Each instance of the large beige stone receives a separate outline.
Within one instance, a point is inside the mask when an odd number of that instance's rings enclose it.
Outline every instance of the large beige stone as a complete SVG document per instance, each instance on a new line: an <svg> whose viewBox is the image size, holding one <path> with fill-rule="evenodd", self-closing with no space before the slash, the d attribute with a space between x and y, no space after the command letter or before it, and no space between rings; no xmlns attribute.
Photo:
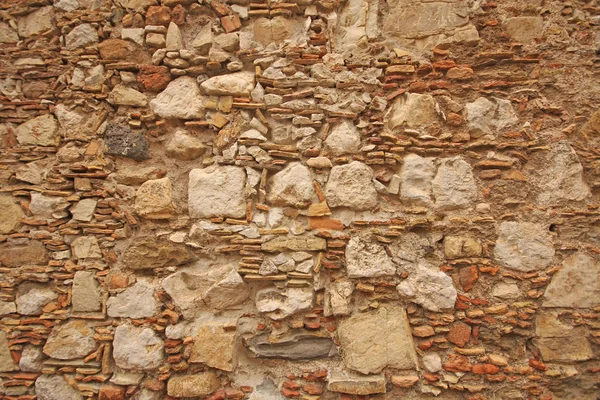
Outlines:
<svg viewBox="0 0 600 400"><path fill-rule="evenodd" d="M58 294L51 285L42 283L30 282L23 282L18 286L15 303L17 312L22 315L41 315L44 307L49 303L56 300L58 298Z"/></svg>
<svg viewBox="0 0 600 400"><path fill-rule="evenodd" d="M187 375L175 375L171 376L167 384L167 391L168 395L176 398L185 397L191 397L198 398L207 396L217 389L220 385L220 380L214 372L204 372L200 373Z"/></svg>
<svg viewBox="0 0 600 400"><path fill-rule="evenodd" d="M93 336L95 333L93 328L84 320L71 320L60 325L55 326L49 336L43 349L43 352L50 357L61 360L66 360L82 358L88 355L98 346Z"/></svg>
<svg viewBox="0 0 600 400"><path fill-rule="evenodd" d="M153 316L156 312L158 307L158 303L154 297L154 286L144 281L138 281L137 283L118 294L109 298L106 304L108 316L113 317L136 318L148 318Z"/></svg>
<svg viewBox="0 0 600 400"><path fill-rule="evenodd" d="M376 239L367 234L352 236L346 247L346 267L349 278L355 278L376 277L396 274L396 267L392 262L382 245L378 243Z"/></svg>
<svg viewBox="0 0 600 400"><path fill-rule="evenodd" d="M59 128L58 121L51 115L47 114L32 119L18 126L15 132L18 140L20 144L25 145L52 146L57 145L58 138L57 135Z"/></svg>
<svg viewBox="0 0 600 400"><path fill-rule="evenodd" d="M0 372L9 372L13 371L18 370L17 364L14 361L10 352L6 332L0 330Z"/></svg>
<svg viewBox="0 0 600 400"><path fill-rule="evenodd" d="M225 326L218 324L209 324L200 327L193 338L193 345L189 360L192 363L203 363L210 367L226 371L233 371L237 363L236 344L236 333L235 329L225 330Z"/></svg>
<svg viewBox="0 0 600 400"><path fill-rule="evenodd" d="M244 71L242 72L233 73L215 76L204 81L200 84L201 89L204 93L209 95L230 96L249 96L255 85L254 74L253 72Z"/></svg>
<svg viewBox="0 0 600 400"><path fill-rule="evenodd" d="M121 267L135 270L152 269L167 266L176 266L185 264L190 262L193 258L192 254L188 251L185 245L168 241L162 241L150 236L142 236L133 238L120 257L119 262Z"/></svg>
<svg viewBox="0 0 600 400"><path fill-rule="evenodd" d="M393 130L404 126L410 128L422 128L434 123L437 119L436 103L432 96L427 94L409 93L400 96L393 102L391 107L385 117L387 127Z"/></svg>
<svg viewBox="0 0 600 400"><path fill-rule="evenodd" d="M12 196L4 195L0 195L0 234L7 234L12 233L18 229L21 225L21 218L24 214L20 206L13 201Z"/></svg>
<svg viewBox="0 0 600 400"><path fill-rule="evenodd" d="M76 389L69 384L62 375L40 375L35 382L35 392L37 400L63 400L67 399L72 400L83 400L84 396Z"/></svg>
<svg viewBox="0 0 600 400"><path fill-rule="evenodd" d="M440 311L453 309L457 298L457 292L454 286L452 278L423 260L419 260L419 262L407 268L409 274L408 278L397 285L397 289L401 296L405 297L431 311L439 312Z"/></svg>
<svg viewBox="0 0 600 400"><path fill-rule="evenodd" d="M90 271L79 271L75 273L73 282L72 295L72 308L74 312L94 312L102 310L102 296L100 286L95 276L95 273Z"/></svg>
<svg viewBox="0 0 600 400"><path fill-rule="evenodd" d="M542 307L556 307L589 308L600 306L600 262L581 250L565 259L561 269L553 275L552 280L544 293Z"/></svg>
<svg viewBox="0 0 600 400"><path fill-rule="evenodd" d="M325 239L312 236L290 236L286 237L277 237L262 244L260 249L266 252L293 251L314 251L325 250L327 246L326 240Z"/></svg>
<svg viewBox="0 0 600 400"><path fill-rule="evenodd" d="M312 287L301 287L299 288L289 287L284 289L272 288L262 289L256 293L256 306L258 311L275 320L280 320L301 311L307 310L312 306L313 298L313 291Z"/></svg>
<svg viewBox="0 0 600 400"><path fill-rule="evenodd" d="M107 101L111 104L119 106L126 106L143 107L147 106L148 102L146 95L130 87L120 84L115 86L109 95Z"/></svg>
<svg viewBox="0 0 600 400"><path fill-rule="evenodd" d="M203 117L205 113L205 98L201 93L195 78L183 76L169 83L167 87L152 100L149 103L153 112L163 118L195 119Z"/></svg>
<svg viewBox="0 0 600 400"><path fill-rule="evenodd" d="M381 372L384 368L409 369L417 369L417 357L405 310L398 306L383 306L378 309L352 316L340 324L338 332L344 363L348 368L364 374L371 374Z"/></svg>
<svg viewBox="0 0 600 400"><path fill-rule="evenodd" d="M240 218L246 216L246 202L244 194L244 189L246 181L246 175L243 169L239 167L229 166L213 166L203 169L194 169L190 171L188 189L188 206L190 217L195 218L225 217Z"/></svg>
<svg viewBox="0 0 600 400"><path fill-rule="evenodd" d="M552 236L545 225L526 222L506 221L500 224L498 228L498 236L494 250L494 256L497 262L506 267L520 271L527 272L543 269L551 263L555 252L552 241Z"/></svg>
<svg viewBox="0 0 600 400"><path fill-rule="evenodd" d="M334 126L325 141L325 147L329 154L333 156L340 156L346 154L352 154L357 153L360 148L361 142L361 137L358 130L351 120L345 120Z"/></svg>
<svg viewBox="0 0 600 400"><path fill-rule="evenodd" d="M119 326L115 331L113 343L113 356L117 367L128 370L149 371L156 369L163 363L164 355L164 342L156 333L153 329L144 327L138 327L127 323Z"/></svg>
<svg viewBox="0 0 600 400"><path fill-rule="evenodd" d="M384 375L369 375L347 374L332 374L328 379L327 389L330 391L362 396L381 393L386 393L386 380Z"/></svg>
<svg viewBox="0 0 600 400"><path fill-rule="evenodd" d="M143 183L138 189L136 193L135 206L136 213L141 216L150 219L168 219L172 217L175 211L172 201L172 187L170 178L166 177L161 179L149 180Z"/></svg>
<svg viewBox="0 0 600 400"><path fill-rule="evenodd" d="M377 204L377 192L372 181L374 177L373 170L366 165L358 161L354 161L349 164L334 166L331 171L324 191L329 207L347 207L356 210L368 210L374 208Z"/></svg>
<svg viewBox="0 0 600 400"><path fill-rule="evenodd" d="M294 35L298 28L294 20L280 16L277 16L271 19L265 18L258 18L253 21L252 28L254 39L256 42L266 46L272 43L280 44Z"/></svg>
<svg viewBox="0 0 600 400"><path fill-rule="evenodd" d="M573 362L589 360L594 357L594 352L586 336L585 328L581 327L574 327L563 322L559 318L559 312L545 309L541 311L536 318L536 337L533 342L540 350L543 360L547 362Z"/></svg>
<svg viewBox="0 0 600 400"><path fill-rule="evenodd" d="M432 193L435 200L435 207L442 210L452 210L467 207L477 198L477 188L470 164L465 161L461 157L447 158L439 160L438 172L432 181Z"/></svg>
<svg viewBox="0 0 600 400"><path fill-rule="evenodd" d="M298 208L305 208L311 203L314 195L314 190L313 181L310 170L300 162L290 163L290 164L270 178L267 187L267 199L270 204L277 206L290 206Z"/></svg>
<svg viewBox="0 0 600 400"><path fill-rule="evenodd" d="M49 259L48 253L45 247L40 241L30 240L23 244L19 244L5 243L0 246L0 264L10 267L16 267L24 265L45 265Z"/></svg>
<svg viewBox="0 0 600 400"><path fill-rule="evenodd" d="M541 35L543 29L544 21L543 17L524 16L520 17L507 18L502 24L513 40L525 43L530 43L537 37Z"/></svg>
<svg viewBox="0 0 600 400"><path fill-rule="evenodd" d="M177 129L165 149L165 154L178 160L187 161L195 159L201 156L205 152L206 148L200 139L194 136L187 134L185 130Z"/></svg>
<svg viewBox="0 0 600 400"><path fill-rule="evenodd" d="M404 158L402 167L400 171L400 195L403 200L417 205L432 206L431 193L431 184L436 172L434 162L432 158L424 158L415 154L407 154Z"/></svg>
<svg viewBox="0 0 600 400"><path fill-rule="evenodd" d="M19 19L17 23L17 27L18 33L21 38L25 38L42 33L53 28L54 26L54 11L52 6L47 6L39 8L33 12Z"/></svg>

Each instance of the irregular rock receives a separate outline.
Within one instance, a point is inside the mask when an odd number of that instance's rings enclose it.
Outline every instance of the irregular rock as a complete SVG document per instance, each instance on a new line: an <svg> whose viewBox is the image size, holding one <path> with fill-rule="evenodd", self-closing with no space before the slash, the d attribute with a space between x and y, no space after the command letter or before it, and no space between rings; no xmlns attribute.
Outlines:
<svg viewBox="0 0 600 400"><path fill-rule="evenodd" d="M101 250L99 246L97 238L94 236L80 236L75 239L71 244L71 251L74 258L79 259L99 259L103 257Z"/></svg>
<svg viewBox="0 0 600 400"><path fill-rule="evenodd" d="M348 280L342 280L331 283L331 284L326 292L328 296L328 303L326 303L325 312L325 316L333 315L336 316L346 315L350 314L350 297L354 289L354 286L352 282ZM328 304L329 310L327 307Z"/></svg>
<svg viewBox="0 0 600 400"><path fill-rule="evenodd" d="M192 255L187 249L185 245L168 241L162 241L150 236L134 237L127 247L123 252L120 258L119 262L122 267L134 270L151 269L167 266L176 266L185 264L192 261Z"/></svg>
<svg viewBox="0 0 600 400"><path fill-rule="evenodd" d="M199 138L186 134L185 130L177 129L173 136L166 146L165 151L166 155L173 158L184 161L187 161L195 159L201 156L205 152L206 148Z"/></svg>
<svg viewBox="0 0 600 400"><path fill-rule="evenodd" d="M333 156L340 156L346 154L353 154L359 151L361 143L361 137L358 130L351 120L344 120L333 128L325 140L325 147L329 154Z"/></svg>
<svg viewBox="0 0 600 400"><path fill-rule="evenodd" d="M166 50L179 50L184 48L182 35L178 26L174 22L170 22L168 28L166 38Z"/></svg>
<svg viewBox="0 0 600 400"><path fill-rule="evenodd" d="M479 240L461 236L444 236L444 252L447 258L451 259L467 257L480 257L483 250Z"/></svg>
<svg viewBox="0 0 600 400"><path fill-rule="evenodd" d="M0 43L14 43L18 42L19 38L17 32L13 29L7 24L8 23L0 22Z"/></svg>
<svg viewBox="0 0 600 400"><path fill-rule="evenodd" d="M84 399L83 395L79 393L79 391L69 385L62 375L40 375L35 382L35 392L37 400L63 400L67 399L72 400L82 400Z"/></svg>
<svg viewBox="0 0 600 400"><path fill-rule="evenodd" d="M378 243L375 239L368 235L353 235L347 245L345 254L346 258L346 265L348 276L352 278L376 277L390 275L395 275L396 269L391 260L388 256L383 246Z"/></svg>
<svg viewBox="0 0 600 400"><path fill-rule="evenodd" d="M9 347L6 332L0 330L0 372L9 372L18 370L18 368L12 357Z"/></svg>
<svg viewBox="0 0 600 400"><path fill-rule="evenodd" d="M386 393L386 380L384 375L370 375L366 376L355 374L357 375L343 374L334 374L328 377L328 382L327 389L330 391L362 396L380 393Z"/></svg>
<svg viewBox="0 0 600 400"><path fill-rule="evenodd" d="M558 201L562 200L575 201L581 201L591 196L590 188L583 179L583 168L576 153L567 141L563 141L552 145L551 150L544 155L540 162L543 168L532 168L530 174L532 183L541 191L537 197L537 201L542 204L553 204Z"/></svg>
<svg viewBox="0 0 600 400"><path fill-rule="evenodd" d="M260 290L256 293L256 306L259 312L264 314L274 320L280 320L301 311L307 310L312 306L313 296L313 291L312 287L307 287L297 288L289 287L284 289L272 288L267 288Z"/></svg>
<svg viewBox="0 0 600 400"><path fill-rule="evenodd" d="M15 303L11 301L0 301L0 316L2 316L13 313L16 313L16 303Z"/></svg>
<svg viewBox="0 0 600 400"><path fill-rule="evenodd" d="M150 6L146 11L145 18L146 16L146 25L159 25L167 27L169 25L171 18L171 11L169 7L165 6Z"/></svg>
<svg viewBox="0 0 600 400"><path fill-rule="evenodd" d="M374 208L377 204L377 192L372 181L374 176L371 168L364 164L358 161L354 161L349 164L332 167L325 189L325 194L329 207L347 207L356 210L368 210Z"/></svg>
<svg viewBox="0 0 600 400"><path fill-rule="evenodd" d="M380 372L387 367L401 369L415 369L417 365L417 358L406 313L403 308L395 306L385 306L375 310L355 315L343 321L338 328L338 334L342 351L344 363L346 367L364 374L371 374Z"/></svg>
<svg viewBox="0 0 600 400"><path fill-rule="evenodd" d="M27 372L37 372L41 371L44 366L43 360L45 356L44 355L41 347L28 344L23 349L19 363L19 370Z"/></svg>
<svg viewBox="0 0 600 400"><path fill-rule="evenodd" d="M150 328L137 327L127 323L118 326L115 331L113 343L113 357L117 366L124 369L129 370L149 371L157 368L162 364L164 356L164 343L162 339L156 335L155 331Z"/></svg>
<svg viewBox="0 0 600 400"><path fill-rule="evenodd" d="M337 354L337 348L331 338L327 335L320 333L294 333L283 336L274 338L267 334L258 335L248 340L246 344L251 352L258 358L273 358L291 360L295 361L329 357L333 356Z"/></svg>
<svg viewBox="0 0 600 400"><path fill-rule="evenodd" d="M167 384L167 391L168 395L178 398L183 397L194 397L198 398L207 396L217 389L220 385L220 380L214 372L204 372L190 375L171 375Z"/></svg>
<svg viewBox="0 0 600 400"><path fill-rule="evenodd" d="M138 281L135 285L131 286L115 296L111 296L106 303L108 317L114 317L133 318L135 319L152 317L156 312L158 307L158 303L154 297L154 286L144 281Z"/></svg>
<svg viewBox="0 0 600 400"><path fill-rule="evenodd" d="M200 311L208 309L223 310L241 303L249 296L248 288L234 267L226 265L216 266L198 264L177 272L165 278L162 283L163 288L181 310L186 319L192 319Z"/></svg>
<svg viewBox="0 0 600 400"><path fill-rule="evenodd" d="M204 169L195 169L191 170L189 175L188 196L188 205L190 217L195 218L225 217L240 218L246 216L246 201L244 195L244 191L246 176L242 168L231 166L212 166Z"/></svg>
<svg viewBox="0 0 600 400"><path fill-rule="evenodd" d="M90 222L93 218L97 203L96 199L87 198L89 199L82 199L75 205L70 209L73 219L77 221Z"/></svg>
<svg viewBox="0 0 600 400"><path fill-rule="evenodd" d="M39 217L51 218L55 215L60 214L71 204L67 202L64 198L60 197L46 196L41 194L37 192L31 192L31 201L29 205L29 209L34 216Z"/></svg>
<svg viewBox="0 0 600 400"><path fill-rule="evenodd" d="M26 282L19 285L17 292L15 301L18 313L24 315L40 315L44 306L58 298L58 293L53 290L53 288L46 284L38 283Z"/></svg>
<svg viewBox="0 0 600 400"><path fill-rule="evenodd" d="M310 236L293 236L283 237L279 236L267 242L264 242L261 246L261 250L267 252L296 251L314 251L325 250L327 246L326 239Z"/></svg>
<svg viewBox="0 0 600 400"><path fill-rule="evenodd" d="M99 39L97 31L92 25L88 24L81 24L72 29L65 37L65 42L67 50L74 50L81 47L84 47L98 43Z"/></svg>
<svg viewBox="0 0 600 400"><path fill-rule="evenodd" d="M555 252L552 241L552 237L549 231L544 225L540 224L523 222L507 221L501 223L498 229L498 237L495 244L494 253L495 260L500 264L506 267L519 271L528 272L542 269L548 266L552 261Z"/></svg>
<svg viewBox="0 0 600 400"><path fill-rule="evenodd" d="M22 145L51 146L56 146L59 139L57 135L59 128L58 122L53 115L47 114L32 119L18 126L15 131L18 142Z"/></svg>
<svg viewBox="0 0 600 400"><path fill-rule="evenodd" d="M137 161L145 160L149 158L149 143L143 133L133 133L129 127L109 122L107 125L104 137L104 142L107 148L106 154L121 156L133 159Z"/></svg>
<svg viewBox="0 0 600 400"><path fill-rule="evenodd" d="M165 90L158 94L156 98L150 101L150 106L153 112L163 118L195 119L203 117L205 113L204 105L206 98L202 96L196 80L191 77L183 76L169 83Z"/></svg>
<svg viewBox="0 0 600 400"><path fill-rule="evenodd" d="M136 193L135 204L135 210L138 215L150 219L168 219L172 217L175 212L172 200L172 188L170 179L166 177L161 179L149 180L143 183L138 189Z"/></svg>
<svg viewBox="0 0 600 400"><path fill-rule="evenodd" d="M72 292L72 310L75 312L94 312L102 310L102 297L99 284L96 278L94 272L82 271L77 271L74 276Z"/></svg>
<svg viewBox="0 0 600 400"><path fill-rule="evenodd" d="M236 334L235 330L226 331L223 325L217 324L208 324L200 327L193 338L193 344L189 360L192 363L203 363L210 367L231 372L237 364L236 343Z"/></svg>
<svg viewBox="0 0 600 400"><path fill-rule="evenodd" d="M590 344L586 336L586 330L582 327L573 327L560 321L558 317L559 313L547 310L543 310L536 318L536 338L532 341L539 349L544 361L549 362L573 362L589 360L594 357L594 353Z"/></svg>
<svg viewBox="0 0 600 400"><path fill-rule="evenodd" d="M442 363L441 358L439 354L434 352L430 352L425 354L422 358L422 365L425 370L429 372L434 373L438 372L442 370Z"/></svg>
<svg viewBox="0 0 600 400"><path fill-rule="evenodd" d="M421 157L415 154L408 154L404 159L400 174L401 183L400 184L400 194L402 199L420 205L428 206L432 204L431 197L431 184L436 172L433 159Z"/></svg>
<svg viewBox="0 0 600 400"><path fill-rule="evenodd" d="M510 101L497 98L493 98L489 99L484 97L480 97L473 102L465 104L465 108L467 113L467 122L472 136L476 138L489 134L495 135L501 131L518 123L519 121L514 111Z"/></svg>
<svg viewBox="0 0 600 400"><path fill-rule="evenodd" d="M137 81L142 87L146 91L158 92L164 90L168 85L171 80L171 75L167 66L141 65L137 77Z"/></svg>
<svg viewBox="0 0 600 400"><path fill-rule="evenodd" d="M396 129L404 125L410 128L420 128L433 124L437 119L437 104L431 95L414 93L409 93L400 96L392 103L391 107L385 116L386 126L392 130Z"/></svg>
<svg viewBox="0 0 600 400"><path fill-rule="evenodd" d="M311 203L314 192L313 182L310 170L305 166L299 162L294 162L289 164L282 170L278 172L270 178L267 188L267 201L274 206L289 206L297 208L305 208Z"/></svg>
<svg viewBox="0 0 600 400"><path fill-rule="evenodd" d="M473 175L471 166L460 157L440 159L439 166L436 175L432 182L432 192L435 199L435 206L442 210L452 210L469 206L477 196L477 188Z"/></svg>
<svg viewBox="0 0 600 400"><path fill-rule="evenodd" d="M7 243L0 247L0 263L8 267L16 267L24 265L45 265L49 259L46 249L42 243L38 241L28 241L24 244L14 244L10 243L10 247Z"/></svg>
<svg viewBox="0 0 600 400"><path fill-rule="evenodd" d="M143 46L144 44L145 32L144 28L123 28L121 31L121 38L124 40L130 40L138 44Z"/></svg>
<svg viewBox="0 0 600 400"><path fill-rule="evenodd" d="M148 102L146 95L134 89L129 87L122 84L117 84L110 93L107 100L110 104L124 106L143 107L147 106Z"/></svg>
<svg viewBox="0 0 600 400"><path fill-rule="evenodd" d="M524 43L530 43L537 37L541 35L543 29L544 19L541 17L515 17L506 19L503 23L503 26L512 38L516 41Z"/></svg>
<svg viewBox="0 0 600 400"><path fill-rule="evenodd" d="M150 57L144 47L130 41L119 39L106 39L99 43L98 48L102 59L107 60L125 60L142 64L150 61ZM140 65L140 69L145 66Z"/></svg>
<svg viewBox="0 0 600 400"><path fill-rule="evenodd" d="M208 79L201 83L200 87L204 93L209 95L230 96L249 96L255 85L254 74L255 73L244 71L225 75L219 75Z"/></svg>
<svg viewBox="0 0 600 400"><path fill-rule="evenodd" d="M521 296L521 292L516 284L511 284L503 282L500 282L494 286L492 292L492 296L504 299L515 299Z"/></svg>
<svg viewBox="0 0 600 400"><path fill-rule="evenodd" d="M406 297L427 309L436 312L453 309L457 298L457 292L450 277L441 271L433 269L423 261L419 261L415 268L409 272L409 276L396 287L401 296Z"/></svg>
<svg viewBox="0 0 600 400"><path fill-rule="evenodd" d="M68 360L82 358L89 354L97 348L97 343L93 337L95 333L93 328L88 325L84 320L71 320L60 325L56 325L51 332L43 348L43 352L47 355L55 359L62 360Z"/></svg>
<svg viewBox="0 0 600 400"><path fill-rule="evenodd" d="M19 19L17 23L17 28L18 34L21 38L25 38L39 34L54 28L54 12L52 6L45 6L47 7L42 7L31 13Z"/></svg>
<svg viewBox="0 0 600 400"><path fill-rule="evenodd" d="M192 43L192 47L199 51L202 54L207 54L210 49L212 45L212 23L208 23L203 26L197 35Z"/></svg>
<svg viewBox="0 0 600 400"><path fill-rule="evenodd" d="M15 232L20 228L21 224L21 218L23 217L24 213L22 209L19 205L14 202L12 196L6 195L0 195L0 235L3 235Z"/></svg>
<svg viewBox="0 0 600 400"><path fill-rule="evenodd" d="M266 46L272 43L279 44L283 42L287 39L290 39L298 29L293 19L277 16L273 18L258 18L253 21L252 27L252 31L254 35L254 40L259 43Z"/></svg>
<svg viewBox="0 0 600 400"><path fill-rule="evenodd" d="M589 308L600 306L600 263L589 255L579 250L578 252L566 258L563 263L562 268L555 273L543 296L542 307Z"/></svg>
<svg viewBox="0 0 600 400"><path fill-rule="evenodd" d="M32 162L18 168L15 175L18 180L36 185L42 184L43 176L45 171L46 165L36 162Z"/></svg>

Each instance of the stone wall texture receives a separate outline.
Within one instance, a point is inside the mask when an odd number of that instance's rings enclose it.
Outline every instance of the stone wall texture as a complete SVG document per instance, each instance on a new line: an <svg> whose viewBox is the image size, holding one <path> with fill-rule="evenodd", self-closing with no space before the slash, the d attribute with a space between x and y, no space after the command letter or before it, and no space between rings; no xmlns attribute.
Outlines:
<svg viewBox="0 0 600 400"><path fill-rule="evenodd" d="M0 0L0 400L302 399L597 400L600 396L600 2L589 0Z"/></svg>

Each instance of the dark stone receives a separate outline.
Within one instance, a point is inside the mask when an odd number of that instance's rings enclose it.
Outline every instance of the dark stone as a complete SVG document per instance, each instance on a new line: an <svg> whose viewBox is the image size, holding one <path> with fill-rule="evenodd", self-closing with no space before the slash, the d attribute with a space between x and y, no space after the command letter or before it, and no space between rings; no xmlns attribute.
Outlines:
<svg viewBox="0 0 600 400"><path fill-rule="evenodd" d="M186 264L193 260L193 255L189 252L184 244L176 243L157 239L153 237L136 237L130 242L129 246L123 253L119 261L123 267L135 270L152 269L167 266L176 266Z"/></svg>
<svg viewBox="0 0 600 400"><path fill-rule="evenodd" d="M139 161L144 160L149 158L149 145L148 141L142 133L133 133L130 128L126 126L117 124L110 122L107 126L105 133L104 141L107 148L107 154L121 156L133 159Z"/></svg>
<svg viewBox="0 0 600 400"><path fill-rule="evenodd" d="M269 334L264 334L256 336L246 342L248 349L258 358L277 358L291 360L303 360L333 356L337 354L337 348L331 338L323 335L301 332L282 337L275 342L269 341Z"/></svg>

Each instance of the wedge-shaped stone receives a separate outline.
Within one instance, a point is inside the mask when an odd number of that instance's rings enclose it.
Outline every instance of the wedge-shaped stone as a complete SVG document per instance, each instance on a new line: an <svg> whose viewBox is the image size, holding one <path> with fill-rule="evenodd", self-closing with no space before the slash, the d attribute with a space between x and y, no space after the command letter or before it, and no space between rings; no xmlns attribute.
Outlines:
<svg viewBox="0 0 600 400"><path fill-rule="evenodd" d="M314 189L312 177L309 169L298 161L290 164L285 168L271 177L267 189L267 199L270 204L277 206L290 206L298 208L304 208L310 204L314 193Z"/></svg>
<svg viewBox="0 0 600 400"><path fill-rule="evenodd" d="M450 310L454 308L457 296L457 292L454 286L452 278L434 267L423 261L419 261L416 265L408 268L409 276L396 287L400 295L409 299L429 310L437 312L444 310Z"/></svg>
<svg viewBox="0 0 600 400"><path fill-rule="evenodd" d="M299 288L289 287L284 289L272 288L263 289L257 292L256 297L256 306L259 312L263 313L270 318L276 320L280 320L301 311L307 310L312 306L313 296L313 291L312 287L303 287Z"/></svg>
<svg viewBox="0 0 600 400"><path fill-rule="evenodd" d="M431 95L425 94L410 93L399 97L395 100L385 118L387 127L393 130L405 126L411 128L418 128L425 127L434 123L437 119L436 103L434 99Z"/></svg>
<svg viewBox="0 0 600 400"><path fill-rule="evenodd" d="M387 367L399 369L415 369L417 365L417 358L406 313L402 307L394 306L385 306L376 310L352 316L341 323L338 332L344 363L346 367L364 374L378 373Z"/></svg>
<svg viewBox="0 0 600 400"><path fill-rule="evenodd" d="M205 112L204 104L206 99L201 94L195 78L183 76L171 82L164 91L158 94L158 96L150 102L150 106L154 113L163 118L172 118L189 119L200 118L204 116Z"/></svg>
<svg viewBox="0 0 600 400"><path fill-rule="evenodd" d="M199 327L193 339L193 344L191 353L189 358L189 362L194 363L203 363L210 367L226 371L233 371L237 363L236 342L236 332L231 330L226 331L224 326L216 323L212 323Z"/></svg>

